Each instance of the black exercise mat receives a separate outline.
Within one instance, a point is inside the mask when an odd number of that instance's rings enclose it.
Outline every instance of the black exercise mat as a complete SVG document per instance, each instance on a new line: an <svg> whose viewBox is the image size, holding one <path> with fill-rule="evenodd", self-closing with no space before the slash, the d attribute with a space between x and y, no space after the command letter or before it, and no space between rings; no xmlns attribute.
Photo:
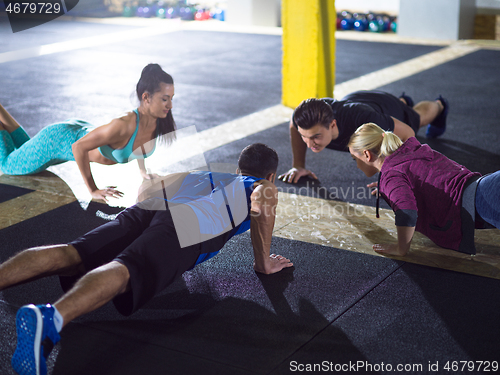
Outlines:
<svg viewBox="0 0 500 375"><path fill-rule="evenodd" d="M118 341L125 352L135 344L152 348L143 356L138 355L134 362L138 369L149 368L148 359L156 350L172 353L169 360L181 368L187 357L192 356L187 362L202 369L211 360L221 365L220 373L266 373L306 343L333 320L354 305L385 278L401 266L402 262L278 238L273 238L273 251L290 257L296 266L275 275L257 275L252 268L253 255L249 233L233 238L218 256L192 270L130 318L121 317L111 304L77 320L64 331L59 354L54 371L70 371L66 366L82 361L99 363L103 351L121 358L124 352L112 350ZM77 204L60 207L57 212L44 214L16 225L16 230L0 231L1 238L9 243L16 242L16 233L28 228L33 233L38 233L38 244L68 241L71 235L67 232L63 235L49 230L49 226L71 228L74 236L102 220L81 212ZM27 303L41 303L54 302L62 292L56 276L8 289L1 293L1 299L11 306L20 306ZM104 345L99 352L92 348L73 351L66 349L65 341L76 342L88 342L96 341ZM30 239L16 244L15 248L35 245L36 239ZM3 352L6 357L12 355L13 347L10 340ZM96 369L93 373L114 373L110 367L103 366L103 370ZM64 217L77 219L58 223L53 222ZM75 336L71 327L86 326L83 331L77 328ZM14 315L10 306L9 312L13 325ZM91 356L82 359L83 353ZM70 348L79 346L71 343Z"/></svg>
<svg viewBox="0 0 500 375"><path fill-rule="evenodd" d="M328 366L352 366L362 373L391 373L396 371L398 365L410 365L405 373L463 374L467 373L484 374L493 372L492 363L500 360L499 348L500 344L500 303L497 297L500 290L500 281L465 274L406 263L391 275L355 306L312 340L300 351L288 359L273 374L288 374L290 368L306 363L321 363L325 361Z"/></svg>

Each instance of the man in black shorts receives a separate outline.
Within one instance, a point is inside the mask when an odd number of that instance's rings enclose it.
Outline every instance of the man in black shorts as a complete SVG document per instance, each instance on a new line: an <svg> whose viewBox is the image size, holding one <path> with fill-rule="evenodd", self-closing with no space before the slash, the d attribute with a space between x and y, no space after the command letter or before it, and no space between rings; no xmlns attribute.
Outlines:
<svg viewBox="0 0 500 375"><path fill-rule="evenodd" d="M59 333L66 324L79 316L91 312L112 300L120 314L130 315L188 270L215 255L231 237L251 229L255 271L268 274L278 272L293 265L289 260L279 255L269 254L278 198L274 183L278 161L277 152L263 144L253 144L243 150L238 161L239 174L234 174L198 171L171 175L141 194L152 197L123 211L116 219L97 228L69 244L39 247L25 250L0 265L0 289L50 275L59 275L63 289L68 291L53 305L26 305L19 309L16 319L17 333L17 346L11 364L19 374L46 374L46 360L52 348L60 339Z"/></svg>
<svg viewBox="0 0 500 375"><path fill-rule="evenodd" d="M290 122L290 132L293 157L293 167L286 173L278 177L285 182L295 183L303 176L309 176L317 180L316 174L305 168L305 159L307 147L317 154L325 148L343 151L348 151L347 144L351 136L359 126L371 122L376 124L387 131L392 131L404 141L416 134L420 127L427 126L426 137L434 138L443 134L446 128L446 120L449 106L447 100L441 97L433 101L422 101L413 106L413 100L408 96L404 94L399 98L385 92L373 90L353 92L339 101L329 98L305 100L296 108Z"/></svg>

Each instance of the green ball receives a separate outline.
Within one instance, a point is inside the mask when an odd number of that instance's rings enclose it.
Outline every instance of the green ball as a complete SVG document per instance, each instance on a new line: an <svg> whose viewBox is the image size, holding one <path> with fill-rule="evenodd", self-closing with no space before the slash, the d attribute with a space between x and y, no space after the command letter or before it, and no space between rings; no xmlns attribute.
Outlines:
<svg viewBox="0 0 500 375"><path fill-rule="evenodd" d="M133 11L131 7L127 6L125 6L123 10L123 16L126 17L132 17L134 12Z"/></svg>
<svg viewBox="0 0 500 375"><path fill-rule="evenodd" d="M167 13L166 9L162 8L159 8L156 13L156 15L158 18L162 18L162 19L166 18L166 11Z"/></svg>
<svg viewBox="0 0 500 375"><path fill-rule="evenodd" d="M379 23L375 20L373 20L369 22L369 30L372 32L380 32L380 27Z"/></svg>
<svg viewBox="0 0 500 375"><path fill-rule="evenodd" d="M397 33L397 22L393 21L391 24L391 30L395 33Z"/></svg>

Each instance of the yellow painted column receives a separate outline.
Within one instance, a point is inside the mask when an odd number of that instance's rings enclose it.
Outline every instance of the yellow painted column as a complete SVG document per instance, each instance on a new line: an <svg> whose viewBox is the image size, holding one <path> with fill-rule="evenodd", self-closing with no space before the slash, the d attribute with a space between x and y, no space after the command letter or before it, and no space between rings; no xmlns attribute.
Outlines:
<svg viewBox="0 0 500 375"><path fill-rule="evenodd" d="M335 35L336 23L335 0L282 0L282 21L283 35L282 39L283 51L282 84L282 104L294 108L303 100L312 97L333 97L333 92L335 80Z"/></svg>

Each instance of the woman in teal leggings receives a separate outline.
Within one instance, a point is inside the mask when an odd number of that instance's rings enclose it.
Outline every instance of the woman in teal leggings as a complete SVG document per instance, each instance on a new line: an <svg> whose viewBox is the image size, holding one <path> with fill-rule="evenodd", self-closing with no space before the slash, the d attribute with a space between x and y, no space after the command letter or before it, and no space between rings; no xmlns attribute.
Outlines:
<svg viewBox="0 0 500 375"><path fill-rule="evenodd" d="M143 177L148 178L142 159L152 154L155 142L149 142L161 137L169 141L173 140L172 133L175 129L175 123L171 112L174 93L174 86L172 77L162 70L158 64L149 64L143 70L135 91L141 103L138 108L112 121L106 125L95 128L84 120L72 119L47 126L31 139L25 131L0 104L0 169L4 174L15 175L26 175L40 172L53 165L72 160L76 161L85 183L93 198L107 201L107 197L119 197L123 194L114 187L98 189L92 176L90 168L90 161L108 165L128 162L137 158Z"/></svg>

